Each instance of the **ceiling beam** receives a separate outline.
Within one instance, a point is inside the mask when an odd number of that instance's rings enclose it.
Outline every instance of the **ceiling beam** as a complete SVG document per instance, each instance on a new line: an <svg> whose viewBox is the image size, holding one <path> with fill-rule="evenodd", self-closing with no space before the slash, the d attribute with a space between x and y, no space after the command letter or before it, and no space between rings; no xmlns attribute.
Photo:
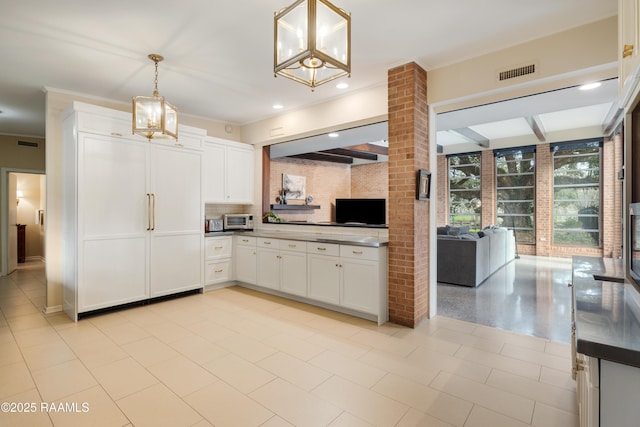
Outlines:
<svg viewBox="0 0 640 427"><path fill-rule="evenodd" d="M383 146L369 143L360 144L347 147L343 147L347 149L363 152L373 153L375 154L388 156L388 147Z"/></svg>
<svg viewBox="0 0 640 427"><path fill-rule="evenodd" d="M524 117L529 126L532 130L540 142L546 142L546 132L542 123L538 115L534 115L530 116Z"/></svg>
<svg viewBox="0 0 640 427"><path fill-rule="evenodd" d="M485 148L489 148L490 144L490 140L484 136L476 132L469 128L461 128L457 129L453 129L452 131L457 133L463 137L471 142L481 146Z"/></svg>
<svg viewBox="0 0 640 427"><path fill-rule="evenodd" d="M338 148L336 149L324 150L320 153L325 153L343 156L362 159L376 161L378 160L378 155L376 154L365 152L344 148Z"/></svg>
<svg viewBox="0 0 640 427"><path fill-rule="evenodd" d="M319 152L314 152L310 153L288 156L286 157L293 158L329 162L345 164L353 164L353 159L349 157L327 154Z"/></svg>

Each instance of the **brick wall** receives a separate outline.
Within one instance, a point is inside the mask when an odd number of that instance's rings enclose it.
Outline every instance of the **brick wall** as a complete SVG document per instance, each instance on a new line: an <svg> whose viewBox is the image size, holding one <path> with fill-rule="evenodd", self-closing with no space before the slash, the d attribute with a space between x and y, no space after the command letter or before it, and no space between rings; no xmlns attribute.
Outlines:
<svg viewBox="0 0 640 427"><path fill-rule="evenodd" d="M553 163L549 144L539 144L536 148L536 184L535 209L536 240L535 244L518 244L518 254L564 257L580 255L617 258L622 256L622 185L616 174L622 169L623 155L623 143L621 135L617 135L611 140L606 140L602 150L601 173L602 178L601 195L602 199L601 248L554 245L552 232L553 174ZM495 160L491 150L484 150L482 156L482 226L496 223ZM446 202L447 196L448 182L444 179L439 181L438 198L438 226L448 223L448 207ZM441 155L438 159L438 175L447 177L447 164L446 157Z"/></svg>
<svg viewBox="0 0 640 427"><path fill-rule="evenodd" d="M413 62L390 70L388 74L389 148L389 204L392 208L389 215L389 317L392 322L412 327L416 325L421 318L428 315L429 305L429 201L416 201L415 194L416 177L418 169L429 169L429 149L427 91L426 71Z"/></svg>
<svg viewBox="0 0 640 427"><path fill-rule="evenodd" d="M441 155L437 157L437 178L438 186L436 194L438 199L436 200L437 206L436 208L437 212L437 225L446 225L449 221L449 200L448 189L449 185L448 176L448 162L446 156ZM432 192L433 194L433 187Z"/></svg>
<svg viewBox="0 0 640 427"><path fill-rule="evenodd" d="M309 211L290 213L277 212L275 213L289 221L305 221L316 222L331 221L335 220L334 205L336 198L351 198L350 184L351 185L350 169L349 165L298 159L280 158L271 160L270 189L269 204L275 204L279 192L282 188L282 174L289 174L302 176L306 177L306 194L313 197L312 205L319 205L320 209ZM290 204L302 203L302 201L291 201Z"/></svg>
<svg viewBox="0 0 640 427"><path fill-rule="evenodd" d="M282 187L282 173L304 176L306 180L306 194L313 197L312 205L319 205L321 209L310 211L290 213L277 212L278 215L289 221L299 221L322 222L335 220L335 198L388 198L388 164L384 162L358 165L352 166L333 163L299 159L280 158L271 160L270 189L270 204L275 204L278 193ZM301 201L291 201L290 204L299 204ZM387 203L387 213L389 208Z"/></svg>

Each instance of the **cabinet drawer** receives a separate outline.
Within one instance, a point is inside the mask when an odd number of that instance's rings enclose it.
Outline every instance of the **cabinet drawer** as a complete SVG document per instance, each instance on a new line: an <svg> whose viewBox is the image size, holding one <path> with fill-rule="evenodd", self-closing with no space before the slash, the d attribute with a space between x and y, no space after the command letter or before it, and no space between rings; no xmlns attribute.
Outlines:
<svg viewBox="0 0 640 427"><path fill-rule="evenodd" d="M257 247L269 248L278 249L279 247L279 239L266 238L258 237L257 239L256 237L257 243Z"/></svg>
<svg viewBox="0 0 640 427"><path fill-rule="evenodd" d="M232 280L232 276L231 259L225 259L220 261L208 262L206 266L206 284L220 283L225 282Z"/></svg>
<svg viewBox="0 0 640 427"><path fill-rule="evenodd" d="M212 259L228 257L232 256L232 240L231 236L226 236L224 237L209 237L205 238L206 250L206 259Z"/></svg>
<svg viewBox="0 0 640 427"><path fill-rule="evenodd" d="M357 246L347 245L340 245L340 256L346 258L352 258L370 260L374 261L378 260L379 253L379 249L370 247Z"/></svg>
<svg viewBox="0 0 640 427"><path fill-rule="evenodd" d="M306 247L306 242L293 240L279 240L279 249L283 250L299 252L306 252L307 248Z"/></svg>
<svg viewBox="0 0 640 427"><path fill-rule="evenodd" d="M337 244L333 244L314 242L307 242L307 253L312 254L318 254L334 256L340 256L340 246Z"/></svg>
<svg viewBox="0 0 640 427"><path fill-rule="evenodd" d="M199 150L203 150L203 142L202 138L197 136L193 136L189 134L181 133L179 128L178 139L176 140L170 138L166 139L154 139L151 141L155 144L158 144L168 146L172 146L180 148L185 148Z"/></svg>
<svg viewBox="0 0 640 427"><path fill-rule="evenodd" d="M100 134L137 140L142 141L146 141L146 139L138 135L134 135L132 131L132 124L130 120L122 120L115 117L101 116L88 113L79 113L77 125L79 131L83 131L96 134Z"/></svg>
<svg viewBox="0 0 640 427"><path fill-rule="evenodd" d="M236 245L245 246L253 246L255 247L257 243L257 239L256 237L246 236L234 236L234 241Z"/></svg>

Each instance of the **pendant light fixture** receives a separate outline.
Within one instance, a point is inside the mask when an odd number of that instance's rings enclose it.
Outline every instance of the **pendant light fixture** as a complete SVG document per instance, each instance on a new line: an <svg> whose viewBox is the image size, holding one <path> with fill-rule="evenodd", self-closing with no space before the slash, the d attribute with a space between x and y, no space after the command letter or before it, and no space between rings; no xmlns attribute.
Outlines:
<svg viewBox="0 0 640 427"><path fill-rule="evenodd" d="M309 86L313 89L319 85L346 75L350 77L351 67L351 17L349 13L335 6L326 0L297 0L295 3L275 14L274 23L274 76L280 75L294 80Z"/></svg>
<svg viewBox="0 0 640 427"><path fill-rule="evenodd" d="M155 66L155 87L152 96L133 96L133 113L132 132L145 137L150 140L153 138L178 139L178 113L176 107L165 101L164 97L159 95L158 88L158 63L164 59L161 55L155 54L149 54L148 58L154 62Z"/></svg>

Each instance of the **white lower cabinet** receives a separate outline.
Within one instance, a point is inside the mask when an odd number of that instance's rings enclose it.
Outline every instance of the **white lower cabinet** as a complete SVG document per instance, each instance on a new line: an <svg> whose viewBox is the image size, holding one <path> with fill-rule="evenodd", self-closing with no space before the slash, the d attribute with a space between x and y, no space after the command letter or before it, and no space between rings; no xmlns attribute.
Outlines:
<svg viewBox="0 0 640 427"><path fill-rule="evenodd" d="M387 295L387 247L379 248L295 240L255 237L236 236L233 238L245 240L243 247L235 239L234 259L236 266L236 280L250 284L254 284L268 292L272 291L283 296L300 297L302 301L324 306L377 321L380 325L388 320Z"/></svg>
<svg viewBox="0 0 640 427"><path fill-rule="evenodd" d="M339 245L335 244L321 244L313 242L307 243L308 261L308 281L309 297L316 300L338 305L340 304L340 272Z"/></svg>
<svg viewBox="0 0 640 427"><path fill-rule="evenodd" d="M578 410L580 423L580 427L599 427L600 415L599 416L600 401L599 378L599 372L598 359L586 356L581 354L577 354L578 364L579 368L576 375L577 387Z"/></svg>
<svg viewBox="0 0 640 427"><path fill-rule="evenodd" d="M242 236L233 236L234 270L234 276L237 281L253 285L257 284L257 258L256 237Z"/></svg>
<svg viewBox="0 0 640 427"><path fill-rule="evenodd" d="M233 236L221 236L219 237L205 237L205 252L206 260L205 269L205 285L210 288L213 285L233 281L232 258L233 253L232 248Z"/></svg>
<svg viewBox="0 0 640 427"><path fill-rule="evenodd" d="M286 240L257 238L257 284L260 286L301 296L307 296L307 287L306 283L307 277L307 257L304 244L300 242Z"/></svg>

